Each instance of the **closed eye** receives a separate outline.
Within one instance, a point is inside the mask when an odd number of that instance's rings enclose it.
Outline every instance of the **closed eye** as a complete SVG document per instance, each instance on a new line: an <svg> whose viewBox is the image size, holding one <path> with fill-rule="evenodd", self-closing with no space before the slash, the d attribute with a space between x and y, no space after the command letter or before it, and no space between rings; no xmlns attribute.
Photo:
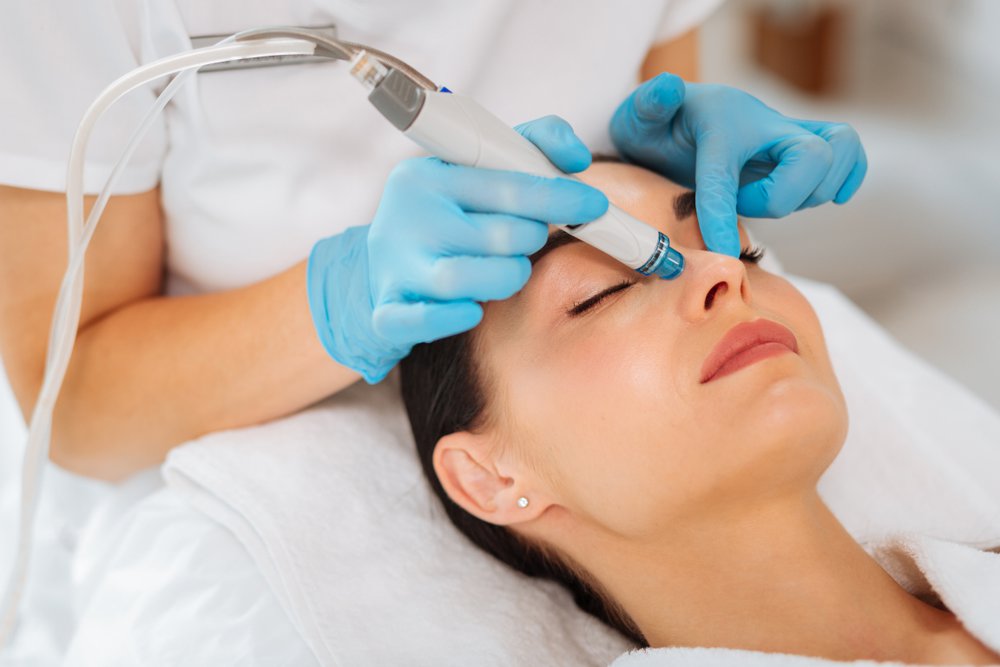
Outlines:
<svg viewBox="0 0 1000 667"><path fill-rule="evenodd" d="M634 285L636 281L632 280L623 280L622 282L605 289L594 295L582 301L575 304L567 310L567 314L571 316L577 316L592 308L611 295L626 289Z"/></svg>

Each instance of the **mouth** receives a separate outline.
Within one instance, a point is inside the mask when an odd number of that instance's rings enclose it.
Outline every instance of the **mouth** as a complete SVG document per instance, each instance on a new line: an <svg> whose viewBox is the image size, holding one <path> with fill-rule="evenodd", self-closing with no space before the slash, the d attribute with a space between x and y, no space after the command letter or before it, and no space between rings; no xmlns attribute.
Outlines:
<svg viewBox="0 0 1000 667"><path fill-rule="evenodd" d="M731 328L711 351L703 363L700 382L704 384L733 373L741 369L766 359L788 353L798 353L797 341L793 333L786 327L771 320L759 319L753 321L740 323Z"/></svg>

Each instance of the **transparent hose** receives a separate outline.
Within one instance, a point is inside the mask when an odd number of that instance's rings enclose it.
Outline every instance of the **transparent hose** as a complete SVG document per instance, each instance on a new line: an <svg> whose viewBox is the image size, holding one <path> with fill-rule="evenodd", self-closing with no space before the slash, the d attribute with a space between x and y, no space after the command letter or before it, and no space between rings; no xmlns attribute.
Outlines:
<svg viewBox="0 0 1000 667"><path fill-rule="evenodd" d="M95 101L84 115L73 141L67 176L68 235L68 266L60 287L51 327L43 384L30 421L22 471L21 505L17 552L0 609L0 650L12 637L19 604L25 587L34 529L34 522L45 463L48 454L54 406L66 372L78 329L83 291L83 270L85 253L114 186L125 165L158 115L184 82L197 68L210 64L257 57L289 55L314 55L315 43L299 39L263 39L233 43L239 34L228 38L216 45L164 58L132 71L112 83ZM96 122L110 106L130 91L157 79L182 71L163 91L129 140L84 224L83 170L86 147Z"/></svg>

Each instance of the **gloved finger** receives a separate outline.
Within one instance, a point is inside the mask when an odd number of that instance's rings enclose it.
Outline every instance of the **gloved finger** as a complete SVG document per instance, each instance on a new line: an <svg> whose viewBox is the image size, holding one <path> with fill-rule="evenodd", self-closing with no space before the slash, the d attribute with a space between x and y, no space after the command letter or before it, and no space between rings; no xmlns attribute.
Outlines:
<svg viewBox="0 0 1000 667"><path fill-rule="evenodd" d="M736 208L740 166L730 151L725 139L720 135L707 135L697 147L695 170L695 189L696 211L702 237L708 250L736 257L740 255L740 245Z"/></svg>
<svg viewBox="0 0 1000 667"><path fill-rule="evenodd" d="M777 165L768 176L740 188L738 196L738 209L741 214L751 217L782 217L796 210L817 188L829 172L833 162L833 150L823 138L808 132L803 132L780 141L768 150L768 154Z"/></svg>
<svg viewBox="0 0 1000 667"><path fill-rule="evenodd" d="M740 174L740 187L747 184L754 182L769 175L774 168L774 164L768 160L752 158L743 165Z"/></svg>
<svg viewBox="0 0 1000 667"><path fill-rule="evenodd" d="M856 160L833 199L836 204L843 204L850 200L862 184L868 169L868 162L866 152L859 136L855 133L857 140L857 153ZM817 134L822 134L823 130L834 124L822 121L796 119L795 121L804 128Z"/></svg>
<svg viewBox="0 0 1000 667"><path fill-rule="evenodd" d="M556 115L551 115L517 125L514 129L538 147L555 166L564 172L574 173L584 170L591 165L592 156L589 150L576 134L568 122Z"/></svg>
<svg viewBox="0 0 1000 667"><path fill-rule="evenodd" d="M857 161L835 197L833 201L837 204L843 204L850 200L860 187L864 179L868 169L868 162L866 154L862 146Z"/></svg>
<svg viewBox="0 0 1000 667"><path fill-rule="evenodd" d="M531 272L531 262L524 256L504 257L452 256L435 258L427 269L414 276L403 288L407 294L400 295L423 300L450 301L468 299L482 301L506 299L521 289L527 281Z"/></svg>
<svg viewBox="0 0 1000 667"><path fill-rule="evenodd" d="M490 256L504 256L529 255L539 250L548 240L548 226L540 221L500 214L467 213L450 226L451 231L442 239L441 248L445 253L459 255Z"/></svg>
<svg viewBox="0 0 1000 667"><path fill-rule="evenodd" d="M627 145L662 136L667 126L683 103L685 96L685 83L679 76L664 72L638 86L617 108L610 123L611 136L616 145Z"/></svg>
<svg viewBox="0 0 1000 667"><path fill-rule="evenodd" d="M599 190L574 179L562 178L547 178L519 172L468 167L438 162L434 169L438 172L436 186L441 194L453 200L466 212L501 213L556 224L581 224L599 217L608 210L608 198Z"/></svg>
<svg viewBox="0 0 1000 667"><path fill-rule="evenodd" d="M861 148L860 139L857 133L850 125L839 123L830 123L821 128L817 134L829 144L833 152L833 161L829 170L824 178L812 193L799 208L810 208L826 203L834 199L857 162Z"/></svg>
<svg viewBox="0 0 1000 667"><path fill-rule="evenodd" d="M378 335L396 345L410 345L423 342L429 342L470 330L480 323L483 315L482 307L477 303L465 300L442 303L419 301L415 302L395 301L378 305L373 312L373 329Z"/></svg>

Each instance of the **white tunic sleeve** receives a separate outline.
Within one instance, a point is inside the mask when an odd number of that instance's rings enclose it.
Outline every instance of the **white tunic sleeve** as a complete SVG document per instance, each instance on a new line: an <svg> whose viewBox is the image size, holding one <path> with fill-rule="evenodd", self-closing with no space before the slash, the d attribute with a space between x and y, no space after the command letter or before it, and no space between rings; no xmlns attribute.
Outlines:
<svg viewBox="0 0 1000 667"><path fill-rule="evenodd" d="M52 191L64 191L66 165L74 133L88 106L107 85L142 62L142 16L136 0L89 0L85 3L62 0L6 0L0 9L0 88L4 102L0 135L0 184ZM98 191L127 139L152 102L153 93L149 86L129 93L98 124L87 154L85 185L87 192ZM166 144L162 121L152 129L119 181L116 193L142 192L156 185Z"/></svg>

